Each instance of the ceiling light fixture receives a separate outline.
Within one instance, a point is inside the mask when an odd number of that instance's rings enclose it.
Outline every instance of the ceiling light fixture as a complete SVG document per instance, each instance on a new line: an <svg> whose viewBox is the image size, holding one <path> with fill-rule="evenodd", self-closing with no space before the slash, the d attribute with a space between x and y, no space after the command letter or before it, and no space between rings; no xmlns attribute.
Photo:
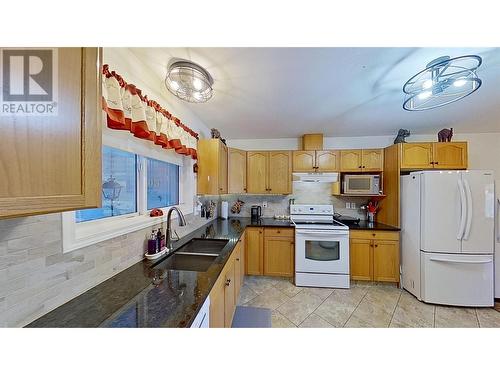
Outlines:
<svg viewBox="0 0 500 375"><path fill-rule="evenodd" d="M478 89L481 85L482 81L478 77L475 70L481 65L482 61L481 57L476 55L466 55L454 58L450 58L450 56L443 56L436 59L427 64L426 68L409 79L402 88L405 94L405 100L403 104L403 109L410 111L420 111L440 107L461 99L469 95Z"/></svg>
<svg viewBox="0 0 500 375"><path fill-rule="evenodd" d="M213 96L213 79L209 73L204 68L197 64L186 60L177 60L169 65L167 74L165 80L165 85L170 92L179 98L186 101L194 103L200 103L208 101Z"/></svg>

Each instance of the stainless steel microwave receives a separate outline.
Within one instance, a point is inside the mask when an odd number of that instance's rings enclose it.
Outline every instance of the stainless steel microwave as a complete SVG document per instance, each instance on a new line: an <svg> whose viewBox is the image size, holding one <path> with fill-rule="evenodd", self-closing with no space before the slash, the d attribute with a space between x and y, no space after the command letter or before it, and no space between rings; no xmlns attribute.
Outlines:
<svg viewBox="0 0 500 375"><path fill-rule="evenodd" d="M344 194L372 195L377 195L382 194L380 183L380 175L344 175L343 182L343 190Z"/></svg>

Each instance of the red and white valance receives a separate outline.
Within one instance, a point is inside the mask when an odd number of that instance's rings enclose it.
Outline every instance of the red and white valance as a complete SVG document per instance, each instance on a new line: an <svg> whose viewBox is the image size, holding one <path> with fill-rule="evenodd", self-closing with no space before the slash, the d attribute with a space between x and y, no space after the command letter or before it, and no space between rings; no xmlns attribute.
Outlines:
<svg viewBox="0 0 500 375"><path fill-rule="evenodd" d="M112 129L129 131L136 137L149 140L160 147L167 149L174 149L177 153L197 159L197 146L198 134L185 125L181 121L159 105L156 101L148 99L136 85L127 83L123 78L114 71L109 72L109 65L104 65L102 71L103 76L102 85L102 106L107 115L107 126Z"/></svg>

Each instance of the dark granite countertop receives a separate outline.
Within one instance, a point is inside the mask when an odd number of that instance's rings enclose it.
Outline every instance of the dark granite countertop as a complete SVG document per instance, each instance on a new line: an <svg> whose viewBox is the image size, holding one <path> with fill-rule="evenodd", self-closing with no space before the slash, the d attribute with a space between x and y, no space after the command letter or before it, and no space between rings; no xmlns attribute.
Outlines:
<svg viewBox="0 0 500 375"><path fill-rule="evenodd" d="M228 220L218 219L212 221L182 238L173 247L177 249L194 238L228 239L229 241L220 254L206 272L187 271L153 268L168 256L152 261L144 260L137 263L29 324L28 327L189 327L206 299L246 226L294 227L289 220L277 220L270 218L263 218L258 221L252 221L248 218L229 218Z"/></svg>
<svg viewBox="0 0 500 375"><path fill-rule="evenodd" d="M349 226L349 229L354 230L373 230L394 231L400 231L400 228L393 226L377 222L369 222L366 220L362 220L357 224L351 223L347 223L345 224Z"/></svg>

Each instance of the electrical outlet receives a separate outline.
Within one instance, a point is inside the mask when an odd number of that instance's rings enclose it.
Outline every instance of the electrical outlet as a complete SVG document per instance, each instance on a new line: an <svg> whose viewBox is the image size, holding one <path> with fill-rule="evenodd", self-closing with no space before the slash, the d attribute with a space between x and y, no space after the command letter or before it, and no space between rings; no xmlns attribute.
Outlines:
<svg viewBox="0 0 500 375"><path fill-rule="evenodd" d="M268 202L267 201L263 201L262 206L263 208L267 208Z"/></svg>
<svg viewBox="0 0 500 375"><path fill-rule="evenodd" d="M351 205L350 202L346 202L345 207L346 205L346 209L350 209Z"/></svg>
<svg viewBox="0 0 500 375"><path fill-rule="evenodd" d="M356 203L355 202L351 202L351 209L356 209Z"/></svg>

